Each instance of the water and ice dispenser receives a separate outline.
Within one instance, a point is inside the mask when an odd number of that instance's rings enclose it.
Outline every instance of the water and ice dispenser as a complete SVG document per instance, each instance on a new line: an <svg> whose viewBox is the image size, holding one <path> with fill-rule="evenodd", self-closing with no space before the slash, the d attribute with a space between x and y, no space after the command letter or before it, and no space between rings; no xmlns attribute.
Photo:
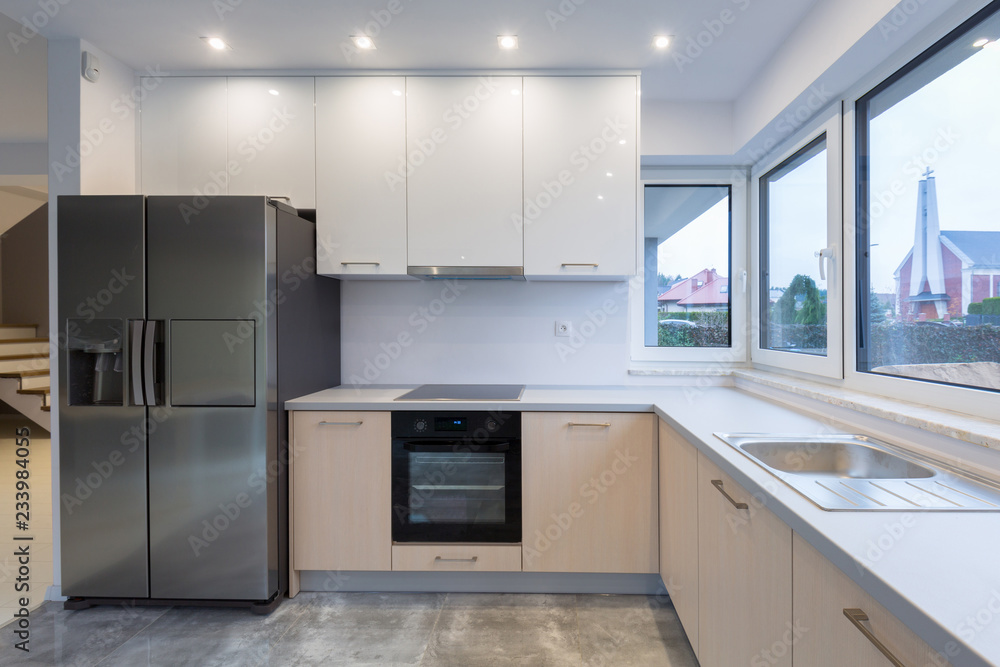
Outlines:
<svg viewBox="0 0 1000 667"><path fill-rule="evenodd" d="M118 319L96 319L90 321L69 319L67 323L68 377L68 401L70 405L124 406L125 366L124 334L123 321Z"/></svg>

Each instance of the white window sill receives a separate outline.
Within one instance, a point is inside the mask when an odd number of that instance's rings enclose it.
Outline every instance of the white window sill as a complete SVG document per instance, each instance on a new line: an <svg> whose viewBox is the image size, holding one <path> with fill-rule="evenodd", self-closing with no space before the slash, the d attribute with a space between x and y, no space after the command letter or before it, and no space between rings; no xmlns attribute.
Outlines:
<svg viewBox="0 0 1000 667"><path fill-rule="evenodd" d="M850 390L776 373L757 370L733 370L731 374L737 387L753 392L755 385L776 389L871 416L995 450L1000 450L1000 425L997 421L975 417L916 403Z"/></svg>

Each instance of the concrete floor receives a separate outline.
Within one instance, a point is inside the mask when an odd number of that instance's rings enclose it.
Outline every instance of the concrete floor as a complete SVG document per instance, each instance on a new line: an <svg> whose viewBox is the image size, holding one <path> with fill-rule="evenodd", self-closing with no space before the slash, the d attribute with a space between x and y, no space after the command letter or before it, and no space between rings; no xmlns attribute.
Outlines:
<svg viewBox="0 0 1000 667"><path fill-rule="evenodd" d="M20 415L10 416L5 415L0 418L0 525L11 528L0 533L0 624L7 623L20 606L18 602L21 597L28 597L30 610L43 604L47 588L53 584L52 476L50 435L43 429ZM17 465L15 431L22 426L30 429L27 469L30 473L28 495L29 529L25 531L14 530L15 523L16 481L15 473L22 468ZM20 567L15 552L17 548L28 544L30 556L29 589L27 596L15 590ZM32 537L30 542L14 541L15 534L19 537Z"/></svg>
<svg viewBox="0 0 1000 667"><path fill-rule="evenodd" d="M0 665L38 664L56 666L235 665L421 665L428 666L585 665L698 666L670 601L643 596L354 593L302 593L267 617L255 616L245 609L100 607L76 612L63 611L61 603L48 603L30 616L30 654L15 650L12 625L0 629Z"/></svg>

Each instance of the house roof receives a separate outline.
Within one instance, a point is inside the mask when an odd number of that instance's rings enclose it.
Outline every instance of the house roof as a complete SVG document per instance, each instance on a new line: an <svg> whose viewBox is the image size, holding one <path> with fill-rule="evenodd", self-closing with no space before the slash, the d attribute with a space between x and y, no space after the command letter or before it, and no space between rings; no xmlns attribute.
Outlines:
<svg viewBox="0 0 1000 667"><path fill-rule="evenodd" d="M658 296L658 302L679 301L688 297L698 290L718 279L719 277L715 269L705 269L686 279L680 281L676 283L669 289Z"/></svg>
<svg viewBox="0 0 1000 667"><path fill-rule="evenodd" d="M687 306L698 305L723 305L729 303L729 297L728 288L729 282L728 278L721 277L699 288L689 296L679 301L678 304Z"/></svg>
<svg viewBox="0 0 1000 667"><path fill-rule="evenodd" d="M957 231L947 230L940 233L949 241L965 256L963 260L968 259L974 268L1000 268L1000 231Z"/></svg>

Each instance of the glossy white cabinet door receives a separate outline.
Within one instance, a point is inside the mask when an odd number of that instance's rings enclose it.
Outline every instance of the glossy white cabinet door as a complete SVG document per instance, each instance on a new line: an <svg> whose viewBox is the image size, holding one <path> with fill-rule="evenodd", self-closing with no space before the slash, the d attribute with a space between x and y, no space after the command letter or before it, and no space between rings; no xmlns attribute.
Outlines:
<svg viewBox="0 0 1000 667"><path fill-rule="evenodd" d="M637 193L637 80L636 76L548 77L524 78L524 267L526 276L570 279L623 277L636 274Z"/></svg>
<svg viewBox="0 0 1000 667"><path fill-rule="evenodd" d="M329 77L316 79L316 107L317 253L318 273L346 278L400 277L406 275L406 202L405 147L406 125L405 79L401 77Z"/></svg>
<svg viewBox="0 0 1000 667"><path fill-rule="evenodd" d="M148 195L197 194L212 196L227 194L231 174L227 164L227 82L225 77L177 77L151 81L141 104L140 130L141 144L141 191Z"/></svg>
<svg viewBox="0 0 1000 667"><path fill-rule="evenodd" d="M479 77L407 77L407 216L408 264L414 266L523 266L522 234L518 222L521 212L522 188L522 138L521 77L487 76Z"/></svg>
<svg viewBox="0 0 1000 667"><path fill-rule="evenodd" d="M229 184L229 195L264 195L289 197L291 205L300 208L315 208L315 146L314 79L310 77L229 77L228 82L228 159L236 165Z"/></svg>

